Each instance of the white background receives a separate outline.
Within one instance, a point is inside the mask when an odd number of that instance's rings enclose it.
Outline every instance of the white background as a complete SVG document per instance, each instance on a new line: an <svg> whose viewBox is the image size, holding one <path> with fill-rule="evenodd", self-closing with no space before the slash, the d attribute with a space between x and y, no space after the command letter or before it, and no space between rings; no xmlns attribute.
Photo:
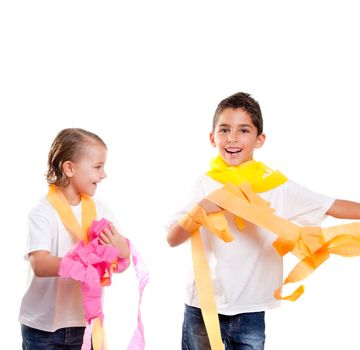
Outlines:
<svg viewBox="0 0 360 350"><path fill-rule="evenodd" d="M112 208L126 235L134 242L151 271L151 280L144 294L142 309L148 350L179 350L184 296L184 266L190 246L168 248L164 226L187 185L208 168L209 159L215 154L208 141L213 113L219 100L237 91L250 92L261 103L267 137L265 145L255 156L305 186L331 196L359 201L359 97L360 67L359 40L360 24L356 1L194 1L12 1L0 2L0 27L1 205L2 234L1 269L1 341L8 344L8 349L19 349L21 342L17 318L20 301L26 286L27 265L22 258L25 246L27 213L36 200L46 192L45 172L48 149L57 132L66 127L83 127L99 134L108 145L107 179L99 187L97 196ZM307 291L297 303L284 302L281 308L267 314L267 349L359 349L358 317L360 308L359 258L331 258L305 282ZM110 349L125 349L136 323L137 292L134 270L130 269L116 278L107 293L105 313ZM287 269L294 262L286 258Z"/></svg>

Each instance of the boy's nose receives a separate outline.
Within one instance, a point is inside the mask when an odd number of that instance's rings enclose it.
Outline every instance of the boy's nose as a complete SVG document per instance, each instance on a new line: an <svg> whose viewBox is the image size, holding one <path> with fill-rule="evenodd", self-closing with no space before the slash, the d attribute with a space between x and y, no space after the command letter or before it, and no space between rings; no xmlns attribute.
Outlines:
<svg viewBox="0 0 360 350"><path fill-rule="evenodd" d="M237 138L236 133L229 133L228 136L228 141L231 142L236 142L237 140Z"/></svg>

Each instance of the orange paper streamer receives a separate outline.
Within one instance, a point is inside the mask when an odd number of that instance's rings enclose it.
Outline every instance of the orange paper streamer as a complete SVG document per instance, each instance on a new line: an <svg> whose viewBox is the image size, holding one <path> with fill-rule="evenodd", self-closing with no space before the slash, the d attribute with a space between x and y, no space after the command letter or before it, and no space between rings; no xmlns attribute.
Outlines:
<svg viewBox="0 0 360 350"><path fill-rule="evenodd" d="M81 227L68 203L67 199L58 187L54 185L50 185L48 191L47 198L60 217L63 223L77 241L83 240L87 244L89 240L87 234L93 220L96 220L97 215L95 203L93 201L89 196L83 194L81 195L82 215L82 222ZM95 321L92 333L93 346L94 350L107 349L104 329L101 321L98 317ZM103 343L105 347L102 347Z"/></svg>
<svg viewBox="0 0 360 350"><path fill-rule="evenodd" d="M249 184L242 184L238 186L227 183L224 187L209 194L205 198L213 203L236 216L235 220L238 226L245 220L277 234L278 238L272 245L282 257L291 251L300 261L292 270L286 278L283 285L298 282L306 278L312 273L333 254L344 256L360 256L360 222L358 222L325 228L314 226L303 227L280 217L275 214L269 203L264 200L255 193ZM210 272L207 263L205 253L198 228L196 229L191 237L195 279L200 305L212 350L220 350L224 349L221 339L218 316L216 306L214 290L211 284ZM207 215L199 214L199 210L193 209L197 212L196 218L197 226L205 226L215 235L226 242L230 241L232 236L228 229L227 223L223 212ZM294 292L287 296L281 295L282 285L274 293L275 298L284 300L295 301L303 294L305 288L301 285ZM189 216L189 220L193 220L194 214ZM185 228L191 226L181 226Z"/></svg>

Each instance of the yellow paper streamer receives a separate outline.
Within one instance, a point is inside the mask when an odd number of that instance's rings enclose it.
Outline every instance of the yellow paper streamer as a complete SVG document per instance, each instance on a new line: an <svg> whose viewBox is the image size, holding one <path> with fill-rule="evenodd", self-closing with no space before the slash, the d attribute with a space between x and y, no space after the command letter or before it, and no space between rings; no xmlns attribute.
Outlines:
<svg viewBox="0 0 360 350"><path fill-rule="evenodd" d="M211 169L207 174L207 175L224 184L229 183L236 185L247 183L251 184L252 187L255 192L265 192L278 186L284 183L288 180L281 172L273 170L261 162L253 160L248 161L238 166L230 166L219 156L211 160Z"/></svg>
<svg viewBox="0 0 360 350"><path fill-rule="evenodd" d="M68 203L67 199L58 187L54 185L50 185L48 191L47 198L60 217L63 223L76 240L83 240L87 245L88 241L87 233L93 220L96 220L97 216L95 202L88 196L83 194L81 195L82 217L82 225L79 224L73 212ZM98 317L95 321L92 333L93 349L98 350L107 349L106 343L105 332L101 321Z"/></svg>
<svg viewBox="0 0 360 350"><path fill-rule="evenodd" d="M291 252L301 260L289 274L282 285L298 282L308 277L312 273L333 254L344 256L360 256L360 222L341 225L322 229L318 226L303 227L275 215L271 206L254 192L249 184L244 184L237 186L227 183L224 187L209 194L205 198L220 207L236 216L238 221L245 220L277 234L278 238L273 245L281 256ZM222 344L214 291L211 282L210 274L201 240L198 228L191 237L196 286L204 320L212 350L221 350L225 347ZM229 241L231 235L226 224L222 226L222 222L226 221L224 214L220 211L217 215L215 228L211 223L211 217L215 214L211 214L206 217L202 214L197 216L197 223L208 228L214 234L225 241L224 236ZM288 296L281 296L282 286L274 292L275 298L284 300L295 301L304 293L304 286L299 287ZM218 219L222 216L223 220Z"/></svg>

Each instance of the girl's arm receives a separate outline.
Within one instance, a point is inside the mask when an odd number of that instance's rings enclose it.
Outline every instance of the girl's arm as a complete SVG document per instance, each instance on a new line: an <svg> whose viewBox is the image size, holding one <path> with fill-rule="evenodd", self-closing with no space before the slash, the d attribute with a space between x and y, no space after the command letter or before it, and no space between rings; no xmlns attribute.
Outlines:
<svg viewBox="0 0 360 350"><path fill-rule="evenodd" d="M51 255L49 251L39 250L29 254L29 258L34 274L38 277L57 277L60 267L61 262L61 258Z"/></svg>
<svg viewBox="0 0 360 350"><path fill-rule="evenodd" d="M172 247L178 246L179 245L186 241L192 234L192 232L189 232L182 228L178 223L174 223L170 228L168 232L167 239L168 244ZM208 200L206 199L202 199L198 204L206 213L207 214L215 213L221 211L222 211L222 209Z"/></svg>
<svg viewBox="0 0 360 350"><path fill-rule="evenodd" d="M346 200L341 200L337 199L326 213L326 214L336 218L345 219L353 219L355 220L360 219L360 203L350 201Z"/></svg>

